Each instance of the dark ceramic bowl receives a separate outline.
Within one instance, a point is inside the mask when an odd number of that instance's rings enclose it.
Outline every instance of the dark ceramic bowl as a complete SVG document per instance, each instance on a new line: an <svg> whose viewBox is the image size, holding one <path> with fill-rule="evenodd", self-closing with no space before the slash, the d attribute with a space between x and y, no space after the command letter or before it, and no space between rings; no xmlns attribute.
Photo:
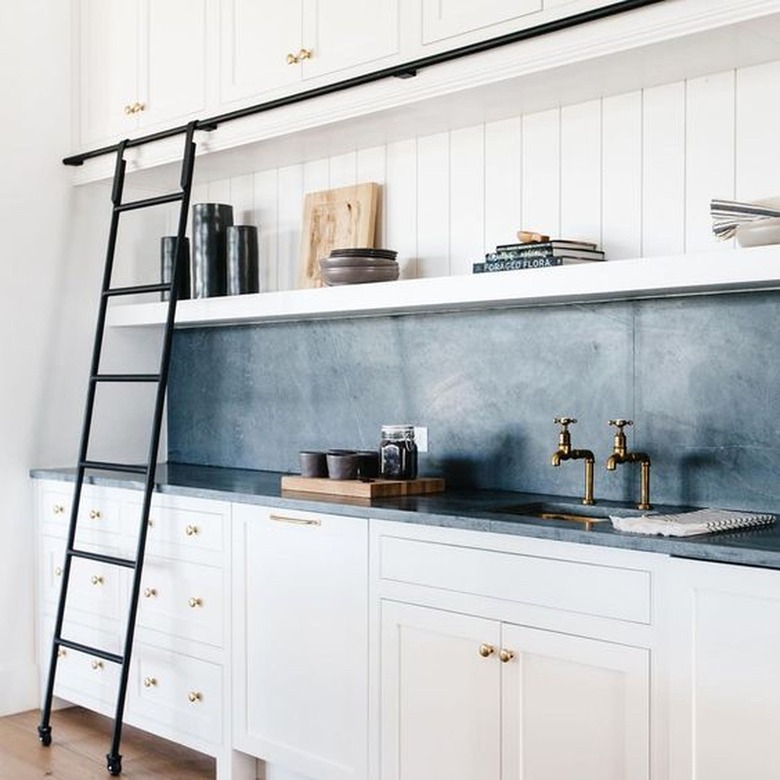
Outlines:
<svg viewBox="0 0 780 780"><path fill-rule="evenodd" d="M385 259L394 260L397 256L398 251L378 248L349 248L335 249L330 252L330 258L345 257L355 257L379 259Z"/></svg>
<svg viewBox="0 0 780 780"><path fill-rule="evenodd" d="M327 477L328 473L326 453L318 451L299 451L299 458L301 475L305 477Z"/></svg>
<svg viewBox="0 0 780 780"><path fill-rule="evenodd" d="M329 451L326 456L328 472L328 476L332 479L347 480L357 479L358 463L358 456L356 452L352 451Z"/></svg>
<svg viewBox="0 0 780 780"><path fill-rule="evenodd" d="M322 268L321 275L323 281L327 286L393 281L399 277L399 269L396 263L392 266L349 266L338 268Z"/></svg>

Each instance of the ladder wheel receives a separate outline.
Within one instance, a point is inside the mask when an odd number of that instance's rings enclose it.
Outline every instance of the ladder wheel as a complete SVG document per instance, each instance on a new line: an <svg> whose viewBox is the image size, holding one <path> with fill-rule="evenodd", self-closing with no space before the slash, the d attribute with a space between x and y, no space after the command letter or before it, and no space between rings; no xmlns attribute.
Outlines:
<svg viewBox="0 0 780 780"><path fill-rule="evenodd" d="M113 756L111 754L107 754L107 769L110 775L117 776L121 774L122 768L121 755L117 755Z"/></svg>
<svg viewBox="0 0 780 780"><path fill-rule="evenodd" d="M49 747L52 741L51 730L51 726L38 726L38 732L39 740L44 747Z"/></svg>

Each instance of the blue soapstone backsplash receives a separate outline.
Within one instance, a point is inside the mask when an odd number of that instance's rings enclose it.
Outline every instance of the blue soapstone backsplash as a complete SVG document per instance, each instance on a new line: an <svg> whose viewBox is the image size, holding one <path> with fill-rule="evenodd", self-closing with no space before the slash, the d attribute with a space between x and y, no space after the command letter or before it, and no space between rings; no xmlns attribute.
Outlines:
<svg viewBox="0 0 780 780"><path fill-rule="evenodd" d="M420 474L444 476L452 487L492 488L581 496L585 481L582 461L549 465L558 440L554 416L573 416L572 447L592 449L596 457L595 498L637 500L639 466L625 465L610 473L603 467L612 447L611 417L635 419L635 427L627 429L629 448L648 452L652 460L651 495L652 502L780 511L780 339L777 334L780 293L768 292L640 301L337 320L181 330L176 331L169 389L168 420L169 461L241 468L298 472L298 450L338 448L377 449L381 424L410 423L429 427L429 453L420 455Z"/></svg>

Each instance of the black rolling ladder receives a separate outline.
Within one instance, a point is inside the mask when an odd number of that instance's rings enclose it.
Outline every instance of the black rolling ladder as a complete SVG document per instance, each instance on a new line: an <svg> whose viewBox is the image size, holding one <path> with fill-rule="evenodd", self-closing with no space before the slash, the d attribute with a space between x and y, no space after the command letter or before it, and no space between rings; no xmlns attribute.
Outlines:
<svg viewBox="0 0 780 780"><path fill-rule="evenodd" d="M194 134L196 130L212 130L216 125L193 122L185 128L185 141L180 180L180 190L166 195L124 203L122 199L126 164L124 157L127 141L118 144L111 199L113 205L83 424L62 576L61 588L53 636L48 680L38 732L40 742L47 747L52 741L50 720L59 652L64 647L119 665L121 671L118 687L112 743L106 756L108 773L115 776L121 773L120 742L146 543L149 514L154 487L177 299L177 283L183 258L183 241L186 229L196 149ZM133 573L123 652L118 654L72 641L63 636L63 630L72 561L79 558L130 569ZM144 477L144 489L135 559L123 558L75 548L81 495L86 472L118 472L136 474ZM88 460L89 446L97 389L103 383L157 383L157 388L146 464L117 463ZM169 292L158 374L126 374L100 373L106 317L109 301L114 297ZM180 203L174 266L169 283L116 287L111 286L120 216L126 212L175 202Z"/></svg>

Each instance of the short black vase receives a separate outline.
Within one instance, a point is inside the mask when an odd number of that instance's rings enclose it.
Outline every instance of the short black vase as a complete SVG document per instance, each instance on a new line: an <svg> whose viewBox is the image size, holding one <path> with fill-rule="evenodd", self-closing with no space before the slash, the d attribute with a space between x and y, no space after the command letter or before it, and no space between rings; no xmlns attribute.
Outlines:
<svg viewBox="0 0 780 780"><path fill-rule="evenodd" d="M234 295L259 292L259 277L258 232L256 227L252 225L229 226L226 230L227 274L227 295Z"/></svg>
<svg viewBox="0 0 780 780"><path fill-rule="evenodd" d="M227 290L226 255L226 228L233 225L233 209L231 205L214 203L193 204L193 217L192 226L193 248L191 267L191 286L193 298L200 298L225 295Z"/></svg>

